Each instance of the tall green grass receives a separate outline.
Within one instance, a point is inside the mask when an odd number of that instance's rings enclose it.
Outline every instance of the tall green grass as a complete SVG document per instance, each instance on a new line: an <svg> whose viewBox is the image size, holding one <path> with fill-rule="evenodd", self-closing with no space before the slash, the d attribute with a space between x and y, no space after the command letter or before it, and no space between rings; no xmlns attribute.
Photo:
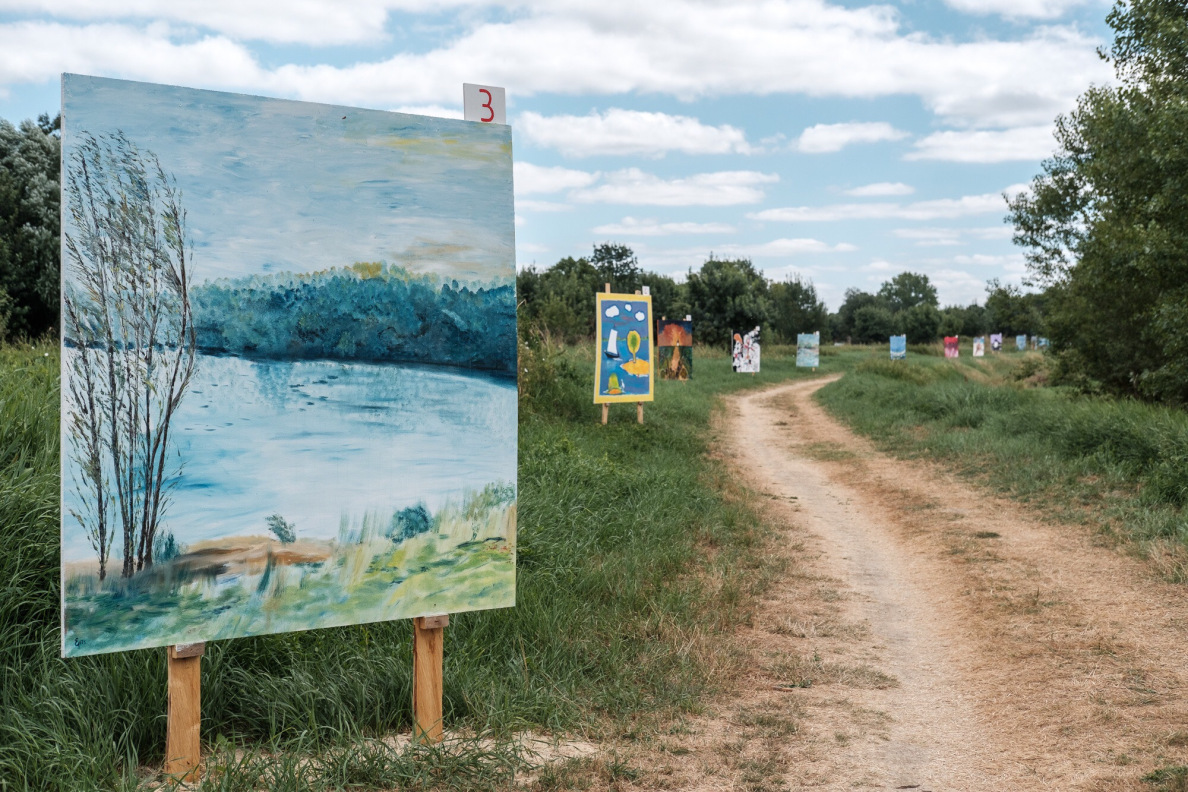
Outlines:
<svg viewBox="0 0 1188 792"><path fill-rule="evenodd" d="M1022 381L1042 377L1043 357L1034 353L1011 358L949 361L927 358L896 362L873 358L858 365L851 374L819 391L819 399L828 409L893 453L940 458L958 471L1021 499L1035 502L1053 517L1090 522L1144 550L1159 550L1166 573L1172 579L1187 580L1188 518L1188 412L1135 402L1081 396L1058 388L1024 387Z"/></svg>
<svg viewBox="0 0 1188 792"><path fill-rule="evenodd" d="M592 349L561 350L539 343L522 348L518 570L516 608L454 615L446 632L444 704L447 727L499 735L526 728L593 735L637 728L648 719L695 708L715 683L711 636L731 630L772 572L756 551L763 537L755 515L730 493L729 474L707 456L717 394L808 374L787 357L765 352L763 374L733 375L725 353L698 349L696 380L662 383L641 427L635 424L635 405L612 405L609 426L599 426L599 408L592 404ZM162 758L166 710L164 650L156 649L63 660L58 657L58 398L56 345L0 348L0 790L77 790L130 788ZM203 737L208 745L228 741L219 761L230 768L221 788L338 789L350 778L376 778L374 786L481 788L504 776L515 752L491 751L487 779L469 758L385 752L366 738L410 728L411 625L400 621L209 643L203 665ZM837 370L851 359L823 348L822 369ZM346 775L310 770L335 761ZM235 745L250 749L236 760Z"/></svg>

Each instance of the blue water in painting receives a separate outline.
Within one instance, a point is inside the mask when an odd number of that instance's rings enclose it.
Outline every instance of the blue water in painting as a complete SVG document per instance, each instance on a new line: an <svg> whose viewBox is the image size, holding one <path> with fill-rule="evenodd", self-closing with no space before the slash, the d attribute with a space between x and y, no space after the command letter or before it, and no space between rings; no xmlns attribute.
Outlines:
<svg viewBox="0 0 1188 792"><path fill-rule="evenodd" d="M176 416L175 448L185 465L165 517L165 527L183 544L226 536L268 535L266 517L277 512L295 525L299 538L334 538L344 515L356 520L369 510L385 514L422 502L432 511L467 489L479 489L493 482L516 483L517 394L514 381L448 368L332 361L291 361L200 355L196 373ZM94 554L75 519L65 519L63 550L67 561L90 559ZM76 499L67 470L63 497L68 510Z"/></svg>

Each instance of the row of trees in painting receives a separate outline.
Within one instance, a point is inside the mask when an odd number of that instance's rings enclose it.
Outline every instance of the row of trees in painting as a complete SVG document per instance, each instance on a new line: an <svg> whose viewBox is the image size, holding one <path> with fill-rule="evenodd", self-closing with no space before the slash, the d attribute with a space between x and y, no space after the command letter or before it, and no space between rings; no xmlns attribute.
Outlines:
<svg viewBox="0 0 1188 792"><path fill-rule="evenodd" d="M511 375L515 372L514 345L516 322L515 287L511 284L469 284L411 272L376 261L309 274L282 273L203 283L192 290L198 347L204 351L291 358L333 358L454 365Z"/></svg>

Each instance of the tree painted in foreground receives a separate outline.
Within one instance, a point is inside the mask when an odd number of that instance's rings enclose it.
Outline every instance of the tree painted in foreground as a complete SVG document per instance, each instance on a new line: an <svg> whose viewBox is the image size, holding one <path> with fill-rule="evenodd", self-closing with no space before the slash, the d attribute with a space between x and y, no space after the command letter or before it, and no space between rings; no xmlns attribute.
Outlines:
<svg viewBox="0 0 1188 792"><path fill-rule="evenodd" d="M118 531L122 539L122 577L153 565L155 540L168 504L168 494L180 472L180 461L170 453L170 426L195 370L196 348L189 296L188 243L180 190L152 152L142 151L120 132L96 137L83 132L66 166L66 207L73 225L64 236L69 275L63 297L66 342L70 347L66 387L75 410L68 418L70 452L79 467L73 483L83 506L71 514L83 525L98 556L100 581L106 576L109 553Z"/></svg>

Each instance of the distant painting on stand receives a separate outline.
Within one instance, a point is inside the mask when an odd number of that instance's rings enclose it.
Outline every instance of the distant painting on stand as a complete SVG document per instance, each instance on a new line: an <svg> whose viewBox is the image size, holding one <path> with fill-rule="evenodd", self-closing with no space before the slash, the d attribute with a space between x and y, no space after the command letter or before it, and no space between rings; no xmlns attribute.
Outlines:
<svg viewBox="0 0 1188 792"><path fill-rule="evenodd" d="M510 127L68 75L63 78L61 442L61 653L74 656L515 605L517 445L516 314Z"/></svg>
<svg viewBox="0 0 1188 792"><path fill-rule="evenodd" d="M740 373L758 373L760 369L760 328L758 326L744 335L737 333L732 333L732 363L734 371Z"/></svg>
<svg viewBox="0 0 1188 792"><path fill-rule="evenodd" d="M984 337L975 337L973 341L973 357L983 357L985 353L985 341Z"/></svg>
<svg viewBox="0 0 1188 792"><path fill-rule="evenodd" d="M660 319L658 323L657 341L658 357L657 367L661 379L686 381L690 378L693 366L692 333L692 320L678 321Z"/></svg>
<svg viewBox="0 0 1188 792"><path fill-rule="evenodd" d="M597 293L596 336L599 340L596 362L594 403L604 403L654 401L653 362L655 358L650 296Z"/></svg>
<svg viewBox="0 0 1188 792"><path fill-rule="evenodd" d="M809 334L798 334L797 341L797 354L796 363L797 367L806 367L815 368L819 366L819 331Z"/></svg>
<svg viewBox="0 0 1188 792"><path fill-rule="evenodd" d="M990 334L990 341L992 352L1001 352L1003 343L1003 334L1000 333L996 334Z"/></svg>
<svg viewBox="0 0 1188 792"><path fill-rule="evenodd" d="M906 358L906 335L898 335L896 336L890 336L890 359L895 360L901 360Z"/></svg>
<svg viewBox="0 0 1188 792"><path fill-rule="evenodd" d="M1018 351L1025 351L1027 347L1028 336L1025 334L1021 334L1016 336L1016 345Z"/></svg>
<svg viewBox="0 0 1188 792"><path fill-rule="evenodd" d="M944 356L947 358L955 358L959 357L959 337L955 336L951 337L946 336L944 339Z"/></svg>

